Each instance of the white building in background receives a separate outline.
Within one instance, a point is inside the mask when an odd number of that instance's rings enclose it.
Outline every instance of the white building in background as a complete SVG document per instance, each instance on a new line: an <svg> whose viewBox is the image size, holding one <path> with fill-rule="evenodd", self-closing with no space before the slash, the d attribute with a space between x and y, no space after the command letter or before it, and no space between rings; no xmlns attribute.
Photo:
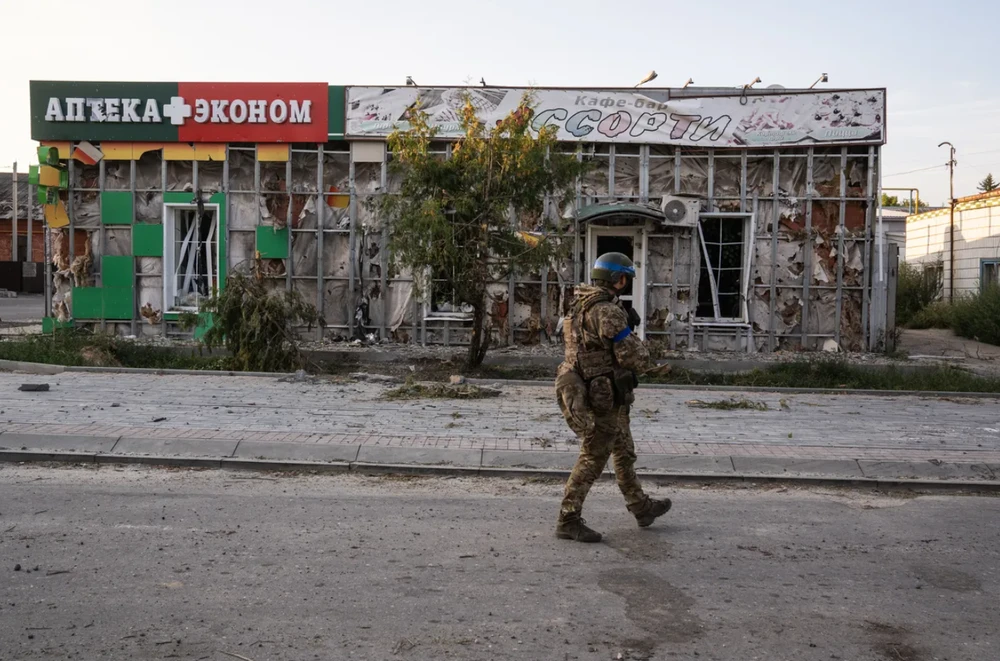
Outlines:
<svg viewBox="0 0 1000 661"><path fill-rule="evenodd" d="M946 208L909 216L906 223L906 262L922 265L924 269L934 269L940 272L943 285L941 294L946 298L953 293L955 297L981 292L987 286L1000 284L1000 190L988 193L956 199L953 234L950 225L950 210ZM954 274L954 287L952 290L952 274Z"/></svg>

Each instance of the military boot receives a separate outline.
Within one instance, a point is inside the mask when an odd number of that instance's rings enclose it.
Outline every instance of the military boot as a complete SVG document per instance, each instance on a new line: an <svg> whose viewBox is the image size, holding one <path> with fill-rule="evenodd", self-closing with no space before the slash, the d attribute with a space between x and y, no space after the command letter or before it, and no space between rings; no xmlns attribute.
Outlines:
<svg viewBox="0 0 1000 661"><path fill-rule="evenodd" d="M561 539L569 539L586 543L596 543L601 541L602 535L585 525L585 521L578 516L571 518L560 518L557 525L556 532L556 536Z"/></svg>
<svg viewBox="0 0 1000 661"><path fill-rule="evenodd" d="M670 499L656 500L647 497L645 502L634 509L630 508L636 519L639 527L647 527L651 525L655 519L661 516L670 510L672 504Z"/></svg>

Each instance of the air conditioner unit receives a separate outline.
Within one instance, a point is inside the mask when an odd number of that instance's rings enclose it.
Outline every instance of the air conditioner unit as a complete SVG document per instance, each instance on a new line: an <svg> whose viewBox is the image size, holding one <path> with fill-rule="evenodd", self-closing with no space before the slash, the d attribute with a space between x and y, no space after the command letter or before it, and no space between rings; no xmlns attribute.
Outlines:
<svg viewBox="0 0 1000 661"><path fill-rule="evenodd" d="M671 195L663 198L661 208L665 218L663 222L667 226L696 227L701 209L701 198Z"/></svg>

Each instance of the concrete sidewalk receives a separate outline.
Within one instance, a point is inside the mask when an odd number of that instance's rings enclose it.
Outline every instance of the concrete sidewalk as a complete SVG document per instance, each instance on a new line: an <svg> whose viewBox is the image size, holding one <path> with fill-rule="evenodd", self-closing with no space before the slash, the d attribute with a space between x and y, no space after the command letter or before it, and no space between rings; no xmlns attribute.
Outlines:
<svg viewBox="0 0 1000 661"><path fill-rule="evenodd" d="M345 383L204 375L177 375L64 373L45 377L0 372L0 458L14 461L46 458L242 467L295 466L374 470L447 470L472 473L551 471L561 475L572 466L579 448L558 412L551 385L503 385L504 395L496 399L392 401L380 399L388 385L361 381ZM748 398L768 405L768 411L703 409L692 406L692 400L717 401L740 393L641 389L633 412L633 433L640 458L638 468L647 475L716 478L786 478L889 482L914 480L1000 486L1000 432L996 402L988 399L901 396L872 398L853 395L785 395L753 393ZM20 383L50 383L50 392L19 392Z"/></svg>

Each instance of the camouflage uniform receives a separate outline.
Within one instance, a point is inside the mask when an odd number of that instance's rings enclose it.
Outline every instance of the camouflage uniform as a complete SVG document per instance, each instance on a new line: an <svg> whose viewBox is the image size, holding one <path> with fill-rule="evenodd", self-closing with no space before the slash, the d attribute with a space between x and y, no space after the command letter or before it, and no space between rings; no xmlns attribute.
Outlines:
<svg viewBox="0 0 1000 661"><path fill-rule="evenodd" d="M634 400L633 392L635 374L648 365L649 355L641 341L630 332L627 313L612 290L598 286L579 286L571 315L564 321L565 359L557 371L556 390L560 408L569 426L581 439L581 451L566 486L559 520L579 518L586 495L603 470L609 457L613 457L617 482L631 512L636 513L646 507L648 500L639 483L634 468L636 455L630 429L629 409ZM611 375L593 378L593 374L602 371ZM617 398L612 381L619 384Z"/></svg>

